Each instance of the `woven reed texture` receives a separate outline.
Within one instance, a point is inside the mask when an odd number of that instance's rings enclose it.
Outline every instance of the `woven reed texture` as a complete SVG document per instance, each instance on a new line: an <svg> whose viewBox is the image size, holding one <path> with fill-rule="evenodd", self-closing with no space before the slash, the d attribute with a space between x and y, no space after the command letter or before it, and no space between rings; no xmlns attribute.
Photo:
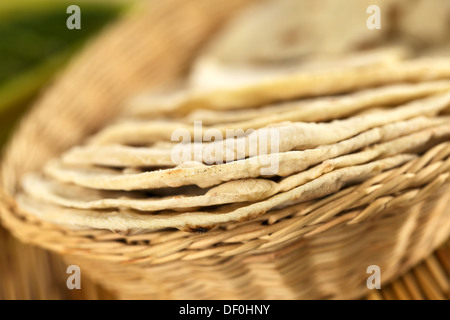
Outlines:
<svg viewBox="0 0 450 320"><path fill-rule="evenodd" d="M198 299L227 298L258 299L354 298L365 294L366 267L372 264L379 265L387 282L416 263L447 238L450 226L448 205L450 153L450 144L444 143L432 149L422 157L373 178L360 185L352 186L321 200L303 204L296 212L280 210L279 214L243 224L230 224L226 230L215 230L205 234L190 234L179 231L163 231L137 236L122 236L103 231L74 232L33 219L7 213L19 211L10 200L11 208L2 212L6 224L20 238L66 254L91 276L114 294L123 298L180 299L189 297Z"/></svg>
<svg viewBox="0 0 450 320"><path fill-rule="evenodd" d="M69 275L66 272L68 265L61 257L61 256L38 247L25 244L16 239L6 230L0 226L0 300L61 300L86 299L90 300L109 299L113 299L114 297L82 273L81 276L82 290L69 290L66 285L66 280Z"/></svg>
<svg viewBox="0 0 450 320"><path fill-rule="evenodd" d="M0 227L0 277L0 300L27 299L115 299L115 296L82 274L82 290L68 290L65 284L67 276L65 270L68 264L62 261L61 256L49 252L40 248L22 243L15 239L4 229ZM383 284L381 290L372 290L364 299L373 300L399 300L450 299L450 240L444 244L422 262L402 276L386 286ZM30 265L34 266L32 272L28 269Z"/></svg>
<svg viewBox="0 0 450 320"><path fill-rule="evenodd" d="M233 223L205 234L189 234L181 231L165 230L137 236L124 236L101 230L75 231L41 221L19 210L14 201L21 176L26 172L40 168L47 159L77 143L110 120L120 109L121 102L128 96L149 86L168 82L185 70L199 48L227 17L246 1L184 1L172 0L150 4L141 16L128 19L108 31L82 54L44 95L18 129L7 150L2 167L1 215L4 223L18 238L64 255L70 263L75 262L95 281L120 298L184 299L286 299L357 298L366 294L367 266L374 264L381 267L384 281L389 281L425 257L448 237L450 229L448 198L450 191L450 143L442 143L430 149L426 154L400 167L380 174L362 184L351 186L322 199L279 210L245 223Z"/></svg>
<svg viewBox="0 0 450 320"><path fill-rule="evenodd" d="M450 300L450 243L449 241L422 262L407 273L392 283L380 290L374 290L367 297L368 300L422 300L426 299L435 300Z"/></svg>

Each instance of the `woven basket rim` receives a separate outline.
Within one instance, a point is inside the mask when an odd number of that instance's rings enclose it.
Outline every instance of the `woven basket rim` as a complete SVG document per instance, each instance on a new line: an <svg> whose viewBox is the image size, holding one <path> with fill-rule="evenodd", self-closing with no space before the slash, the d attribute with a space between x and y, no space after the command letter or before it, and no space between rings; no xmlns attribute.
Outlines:
<svg viewBox="0 0 450 320"><path fill-rule="evenodd" d="M8 162L1 164L0 208L2 220L18 237L59 252L87 255L93 258L132 263L162 263L178 259L221 258L255 252L266 254L280 250L288 244L306 237L315 237L326 231L352 224L370 224L371 219L382 218L381 212L386 208L412 204L426 199L450 183L448 168L450 161L450 144L442 143L418 158L400 167L384 172L361 184L348 187L319 201L303 204L299 214L280 212L278 219L272 214L245 223L231 224L222 232L210 232L203 235L172 231L157 231L145 235L131 236L119 235L103 230L74 231L63 227L39 220L19 210L14 199L14 187L20 177L13 174L8 176L4 174L15 169L8 166L16 165L11 159L18 158L20 153L12 153L20 141L22 148L31 144L23 133L49 130L48 135L54 138L56 133L50 130L46 115L52 112L43 103L49 99L44 96L38 110L30 113L22 122L18 131L21 135L16 133L5 151L6 156L11 156ZM67 69L65 75L71 72L85 59L94 54L93 50L82 53L71 69ZM236 0L230 6L229 11L247 1ZM104 37L104 41L111 41L111 32ZM90 127L79 136L86 136ZM90 70L84 70L84 75L89 74ZM60 82L56 88L53 92L62 86ZM60 126L67 125L61 121ZM51 126L58 125L53 122Z"/></svg>

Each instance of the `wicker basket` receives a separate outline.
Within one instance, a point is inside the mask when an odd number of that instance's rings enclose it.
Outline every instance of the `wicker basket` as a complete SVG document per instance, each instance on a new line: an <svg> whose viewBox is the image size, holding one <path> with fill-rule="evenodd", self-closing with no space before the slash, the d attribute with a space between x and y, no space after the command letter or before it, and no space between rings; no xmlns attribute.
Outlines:
<svg viewBox="0 0 450 320"><path fill-rule="evenodd" d="M400 167L383 173L361 184L345 188L335 194L244 223L232 224L205 234L189 234L181 231L165 230L137 236L122 236L103 230L75 231L41 221L19 210L14 201L22 174L40 168L47 159L60 153L100 128L119 112L125 98L150 86L166 83L183 74L199 49L227 18L242 6L250 2L245 0L198 0L194 1L169 0L150 2L110 29L89 46L41 98L17 130L4 156L1 173L1 216L5 225L20 239L60 253L103 286L122 298L185 299L288 299L355 298L369 293L366 284L368 265L377 265L381 268L383 284L397 276L426 256L450 235L450 209L447 202L450 191L450 144L444 142L432 148L422 156Z"/></svg>

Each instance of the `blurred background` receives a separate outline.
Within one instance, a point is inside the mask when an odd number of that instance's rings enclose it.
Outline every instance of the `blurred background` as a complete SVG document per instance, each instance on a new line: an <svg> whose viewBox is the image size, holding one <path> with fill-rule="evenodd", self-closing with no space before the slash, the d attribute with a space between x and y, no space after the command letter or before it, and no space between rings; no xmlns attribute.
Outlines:
<svg viewBox="0 0 450 320"><path fill-rule="evenodd" d="M56 81L58 75L76 54L107 26L128 13L138 0L91 0L77 1L55 0L1 0L0 8L0 150L3 148L18 121L32 103L52 81ZM107 299L114 298L113 294L102 289L88 279L83 278L83 291L67 290L65 285L66 275L66 264L57 256L44 250L21 243L10 235L0 224L0 299ZM375 292L368 298L375 299L394 299L405 298L428 299L450 299L449 279L450 269L450 246L447 244L412 271L380 292ZM70 14L66 13L67 6L75 4L82 8L82 30L70 30L66 28L66 21ZM426 40L432 40L436 43L450 43L450 35L446 32L437 39L431 39L420 25L414 23L413 28L424 31L422 36L413 31L410 41L419 49ZM394 11L391 22L395 24L396 15ZM439 12L439 7L431 6L434 11ZM30 272L30 265L34 266L35 272ZM431 22L427 21L428 26L434 26ZM367 44L358 42L359 47ZM244 34L241 41L247 41ZM450 21L446 30L450 29ZM297 46L298 51L304 49ZM255 52L249 51L249 56Z"/></svg>
<svg viewBox="0 0 450 320"><path fill-rule="evenodd" d="M43 86L50 82L58 70L63 68L64 64L93 36L100 31L104 26L120 16L130 4L130 1L103 1L99 0L89 1L41 0L27 0L15 1L7 0L0 3L0 144L4 143L14 124ZM78 4L82 6L82 30L69 30L66 26L66 19L71 15L66 13L67 7L72 4Z"/></svg>

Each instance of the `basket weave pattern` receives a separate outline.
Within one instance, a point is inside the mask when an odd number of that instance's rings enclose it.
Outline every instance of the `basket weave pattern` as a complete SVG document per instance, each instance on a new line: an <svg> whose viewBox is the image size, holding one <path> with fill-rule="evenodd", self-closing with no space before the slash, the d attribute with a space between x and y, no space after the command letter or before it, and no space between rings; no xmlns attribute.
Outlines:
<svg viewBox="0 0 450 320"><path fill-rule="evenodd" d="M119 235L103 230L75 231L41 221L19 210L13 200L23 173L40 168L45 161L77 143L102 126L119 112L122 101L130 95L150 86L165 83L182 74L199 48L227 17L248 1L236 0L223 2L206 0L188 1L170 0L144 7L145 15L121 22L89 46L38 102L34 109L22 123L6 151L1 170L2 186L0 212L5 225L19 238L65 255L70 261L75 262L93 278L120 297L128 298L205 299L239 298L243 299L354 298L368 293L365 283L368 276L365 271L369 265L380 265L383 282L394 278L426 256L449 236L450 226L448 199L450 192L450 143L442 143L432 148L422 156L400 167L384 172L361 184L350 186L321 199L274 211L255 220L243 223L233 223L204 234L189 234L181 231L167 230L132 236Z"/></svg>

